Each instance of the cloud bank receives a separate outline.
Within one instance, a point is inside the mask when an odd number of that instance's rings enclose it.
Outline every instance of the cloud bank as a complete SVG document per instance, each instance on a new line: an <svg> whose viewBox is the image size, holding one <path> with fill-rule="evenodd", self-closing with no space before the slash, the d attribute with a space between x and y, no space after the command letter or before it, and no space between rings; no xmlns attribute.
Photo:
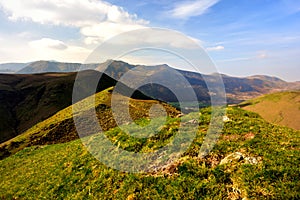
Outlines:
<svg viewBox="0 0 300 200"><path fill-rule="evenodd" d="M41 24L49 24L61 26L67 26L76 27L80 29L81 34L85 37L88 44L111 37L124 31L128 31L140 28L148 24L148 22L138 18L135 14L130 14L122 8L103 1L91 0L42 0L44 1L36 0L0 0L0 6L4 9L10 20L19 20L30 21Z"/></svg>

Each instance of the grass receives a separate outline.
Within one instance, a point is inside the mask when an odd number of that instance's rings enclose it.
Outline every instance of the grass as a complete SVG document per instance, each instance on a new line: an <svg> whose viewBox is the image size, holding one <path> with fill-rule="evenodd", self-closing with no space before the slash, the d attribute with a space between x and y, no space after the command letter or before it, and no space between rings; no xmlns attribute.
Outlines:
<svg viewBox="0 0 300 200"><path fill-rule="evenodd" d="M271 123L277 124L290 127L295 129L300 130L300 91L292 91L288 92L282 92L265 95L261 97L241 103L239 106L243 107L243 109L254 112L256 112L262 116L265 119Z"/></svg>
<svg viewBox="0 0 300 200"><path fill-rule="evenodd" d="M185 116L194 118L200 116L199 130L191 146L178 161L168 166L168 168L154 173L146 173L134 174L117 171L102 164L89 153L78 139L67 143L28 147L11 156L0 161L0 198L5 199L243 199L300 199L300 168L300 132L292 129L278 126L268 123L254 113L231 107L226 110L230 121L226 122L220 138L213 151L203 158L198 158L198 153L208 126L210 115L210 108L201 109L201 115L195 113ZM112 129L105 133L113 143L119 142L119 147L129 151L144 152L152 151L168 143L175 133L179 123L178 119L169 118L159 134L145 139L134 138L127 136L118 128ZM238 151L249 156L253 156L259 160L258 164L252 165L241 162L234 162L223 165L219 165L220 160L229 154ZM144 126L149 122L146 118L137 122ZM131 124L123 126L129 129L133 128Z"/></svg>
<svg viewBox="0 0 300 200"><path fill-rule="evenodd" d="M50 144L61 143L71 141L79 138L74 123L73 118L72 105L54 114L53 116L37 124L22 134L10 140L0 144L0 158L6 157L19 151L28 146ZM93 114L92 110L96 109L97 117L103 131L106 131L118 125L114 119L112 111L110 107L111 105L112 87L107 89L81 101L76 104L80 108L75 115L81 117L84 121L84 125L87 130L93 128L85 125L89 125L89 121L85 121ZM131 117L133 120L137 120L141 118L149 119L149 110L153 104L158 104L162 105L170 117L174 117L180 113L173 107L155 100L139 100L126 97L119 94L115 94L115 98L114 100L117 105L127 101L129 102L130 112ZM120 123L123 124L128 123L128 119L119 119ZM95 104L91 104L93 97L95 101Z"/></svg>

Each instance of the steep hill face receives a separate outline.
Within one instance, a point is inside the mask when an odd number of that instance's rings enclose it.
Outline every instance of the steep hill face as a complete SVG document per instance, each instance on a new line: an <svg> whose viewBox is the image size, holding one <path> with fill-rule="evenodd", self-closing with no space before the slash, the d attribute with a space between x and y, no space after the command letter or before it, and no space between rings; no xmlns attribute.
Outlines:
<svg viewBox="0 0 300 200"><path fill-rule="evenodd" d="M283 92L275 93L267 95L251 100L239 104L243 109L255 112L261 115L265 119L269 122L281 125L290 127L295 129L300 130L300 91L293 91L289 92Z"/></svg>
<svg viewBox="0 0 300 200"><path fill-rule="evenodd" d="M74 72L70 73L49 73L30 75L22 75L0 74L0 136L0 142L5 141L19 134L41 121L49 117L64 108L72 104L72 96L74 83L77 73ZM81 92L80 97L76 100L80 100L90 95L88 91L90 80L97 78L102 74L100 72L88 70L81 73L81 78L80 88ZM103 75L101 80L98 85L97 92L101 91L116 84L117 81L106 75ZM133 94L133 98L141 98L148 99L150 98L137 92ZM126 91L129 88L124 85L122 90Z"/></svg>

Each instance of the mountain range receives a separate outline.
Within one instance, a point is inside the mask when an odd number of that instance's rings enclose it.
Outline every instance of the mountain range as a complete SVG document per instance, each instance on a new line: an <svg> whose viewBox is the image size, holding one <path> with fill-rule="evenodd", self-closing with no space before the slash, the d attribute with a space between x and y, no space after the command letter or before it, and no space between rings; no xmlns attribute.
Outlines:
<svg viewBox="0 0 300 200"><path fill-rule="evenodd" d="M170 69L175 70L182 74L192 86L195 91L199 101L209 102L210 97L205 80L210 80L213 75L200 74L200 73L175 69L165 64L153 66L134 65L121 61L109 60L103 63L86 64L74 63L64 63L53 61L39 61L30 63L15 73L20 74L26 74L50 72L73 72L81 69L91 69L103 72L118 81L124 74L133 69L137 69L142 68L144 70L138 73L138 69L133 72L138 74L136 77L141 76L145 76L145 71L153 76L159 74L161 78L167 80L168 78ZM278 91L291 90L300 90L300 82L287 82L276 77L260 75L245 77L234 77L222 74L221 76L223 80L227 97L227 103L238 103L245 100L251 99L260 95ZM177 100L167 89L160 86L156 89L151 88L152 92L152 93L147 85L144 89L147 95L152 96L164 101L172 102L176 102ZM164 92L156 92L159 90ZM166 93L170 93L167 96Z"/></svg>

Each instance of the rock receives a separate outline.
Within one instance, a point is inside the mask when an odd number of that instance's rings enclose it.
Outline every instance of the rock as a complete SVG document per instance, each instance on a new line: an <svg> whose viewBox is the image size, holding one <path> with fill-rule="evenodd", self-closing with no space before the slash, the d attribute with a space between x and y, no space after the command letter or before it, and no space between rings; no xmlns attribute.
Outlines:
<svg viewBox="0 0 300 200"><path fill-rule="evenodd" d="M196 119L193 119L182 123L182 125L189 125L193 124L197 124L200 122Z"/></svg>
<svg viewBox="0 0 300 200"><path fill-rule="evenodd" d="M194 119L190 120L186 123L193 124L198 124L198 120Z"/></svg>
<svg viewBox="0 0 300 200"><path fill-rule="evenodd" d="M223 122L226 122L231 121L227 116L223 116Z"/></svg>
<svg viewBox="0 0 300 200"><path fill-rule="evenodd" d="M245 156L241 153L239 152L235 152L227 156L223 159L221 160L220 165L221 165L233 162L233 161L237 161L238 162L244 159Z"/></svg>
<svg viewBox="0 0 300 200"><path fill-rule="evenodd" d="M177 115L176 118L179 118L185 116L183 115L185 114L181 113Z"/></svg>
<svg viewBox="0 0 300 200"><path fill-rule="evenodd" d="M235 152L231 154L230 154L223 159L221 160L220 165L221 165L233 162L233 161L238 162L239 162L243 161L243 164L249 164L254 165L258 164L259 160L258 159L254 157L250 157L250 156L248 157L243 154L240 152Z"/></svg>
<svg viewBox="0 0 300 200"><path fill-rule="evenodd" d="M254 157L246 157L245 160L245 164L249 164L254 165L258 164L258 160Z"/></svg>

